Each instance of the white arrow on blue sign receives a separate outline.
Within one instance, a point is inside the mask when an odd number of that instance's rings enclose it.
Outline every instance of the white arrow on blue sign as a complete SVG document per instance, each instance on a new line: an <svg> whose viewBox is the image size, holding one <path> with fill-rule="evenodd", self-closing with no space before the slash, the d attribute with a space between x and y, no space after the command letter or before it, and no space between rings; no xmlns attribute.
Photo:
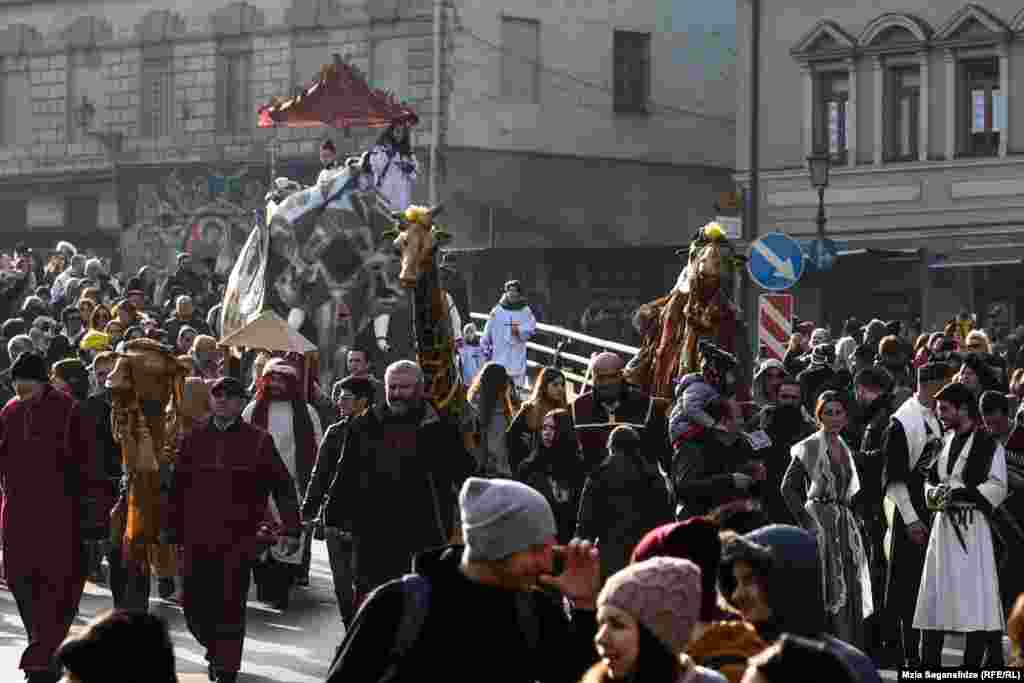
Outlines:
<svg viewBox="0 0 1024 683"><path fill-rule="evenodd" d="M781 291L792 287L799 279L803 273L805 265L805 259L799 243L785 234L776 232L764 235L752 243L748 256L748 270L752 278L760 287L772 291Z"/></svg>

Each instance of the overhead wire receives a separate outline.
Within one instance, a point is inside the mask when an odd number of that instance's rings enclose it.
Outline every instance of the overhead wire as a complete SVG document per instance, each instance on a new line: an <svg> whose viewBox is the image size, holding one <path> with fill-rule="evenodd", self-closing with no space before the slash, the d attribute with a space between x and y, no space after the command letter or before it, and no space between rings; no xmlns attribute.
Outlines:
<svg viewBox="0 0 1024 683"><path fill-rule="evenodd" d="M569 71L549 66L540 59L534 58L518 53L481 36L465 26L459 15L460 8L451 0L442 0L445 6L453 10L455 15L454 30L449 36L464 35L498 53L509 56L536 67L540 72L564 78L581 87L599 91L614 97L614 87L592 81ZM661 103L648 97L649 113L654 114L657 109L663 115L670 112L682 117L694 117L735 124L735 117L712 114L694 109ZM606 109L578 104L582 108L606 112Z"/></svg>

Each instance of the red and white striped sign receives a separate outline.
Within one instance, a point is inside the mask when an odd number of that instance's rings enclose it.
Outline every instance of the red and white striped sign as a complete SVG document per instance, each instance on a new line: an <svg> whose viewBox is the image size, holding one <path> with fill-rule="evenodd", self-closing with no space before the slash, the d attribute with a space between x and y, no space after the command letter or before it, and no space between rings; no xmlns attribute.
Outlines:
<svg viewBox="0 0 1024 683"><path fill-rule="evenodd" d="M793 332L794 296L790 294L762 294L759 298L759 321L758 325L759 343L761 348L767 349L767 357L773 357L782 360L785 355L787 345Z"/></svg>

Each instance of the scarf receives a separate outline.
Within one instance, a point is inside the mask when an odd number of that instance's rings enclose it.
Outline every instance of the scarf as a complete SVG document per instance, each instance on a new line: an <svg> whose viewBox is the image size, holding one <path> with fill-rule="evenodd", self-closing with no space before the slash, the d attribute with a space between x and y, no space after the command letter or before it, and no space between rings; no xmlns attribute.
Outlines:
<svg viewBox="0 0 1024 683"><path fill-rule="evenodd" d="M503 294L499 301L499 305L506 310L514 311L521 310L527 306L528 304L525 298L515 303L510 302L507 294Z"/></svg>
<svg viewBox="0 0 1024 683"><path fill-rule="evenodd" d="M252 415L252 424L267 430L269 423L269 409L272 401L288 401L292 406L293 420L292 428L295 436L296 452L296 475L297 485L301 486L308 482L317 454L317 446L311 418L307 406L300 393L295 378L288 376L284 376L288 385L288 390L284 396L269 396L265 378L261 378L257 383L256 399Z"/></svg>

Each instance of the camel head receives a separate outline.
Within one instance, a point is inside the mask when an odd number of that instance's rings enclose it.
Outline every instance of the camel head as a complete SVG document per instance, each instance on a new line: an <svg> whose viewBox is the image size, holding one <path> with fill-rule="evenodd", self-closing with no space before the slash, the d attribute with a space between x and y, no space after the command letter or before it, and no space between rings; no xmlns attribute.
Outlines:
<svg viewBox="0 0 1024 683"><path fill-rule="evenodd" d="M688 263L684 271L688 291L709 294L718 290L724 280L730 277L735 269L743 265L746 259L736 252L735 248L729 241L723 229L716 223L712 222L699 229L688 251Z"/></svg>
<svg viewBox="0 0 1024 683"><path fill-rule="evenodd" d="M407 290L415 287L420 276L434 267L434 255L437 247L450 238L450 234L433 224L433 219L442 211L442 206L431 207L411 206L403 212L398 212L391 214L396 227L383 235L391 239L401 258L401 268L399 278L401 286Z"/></svg>

